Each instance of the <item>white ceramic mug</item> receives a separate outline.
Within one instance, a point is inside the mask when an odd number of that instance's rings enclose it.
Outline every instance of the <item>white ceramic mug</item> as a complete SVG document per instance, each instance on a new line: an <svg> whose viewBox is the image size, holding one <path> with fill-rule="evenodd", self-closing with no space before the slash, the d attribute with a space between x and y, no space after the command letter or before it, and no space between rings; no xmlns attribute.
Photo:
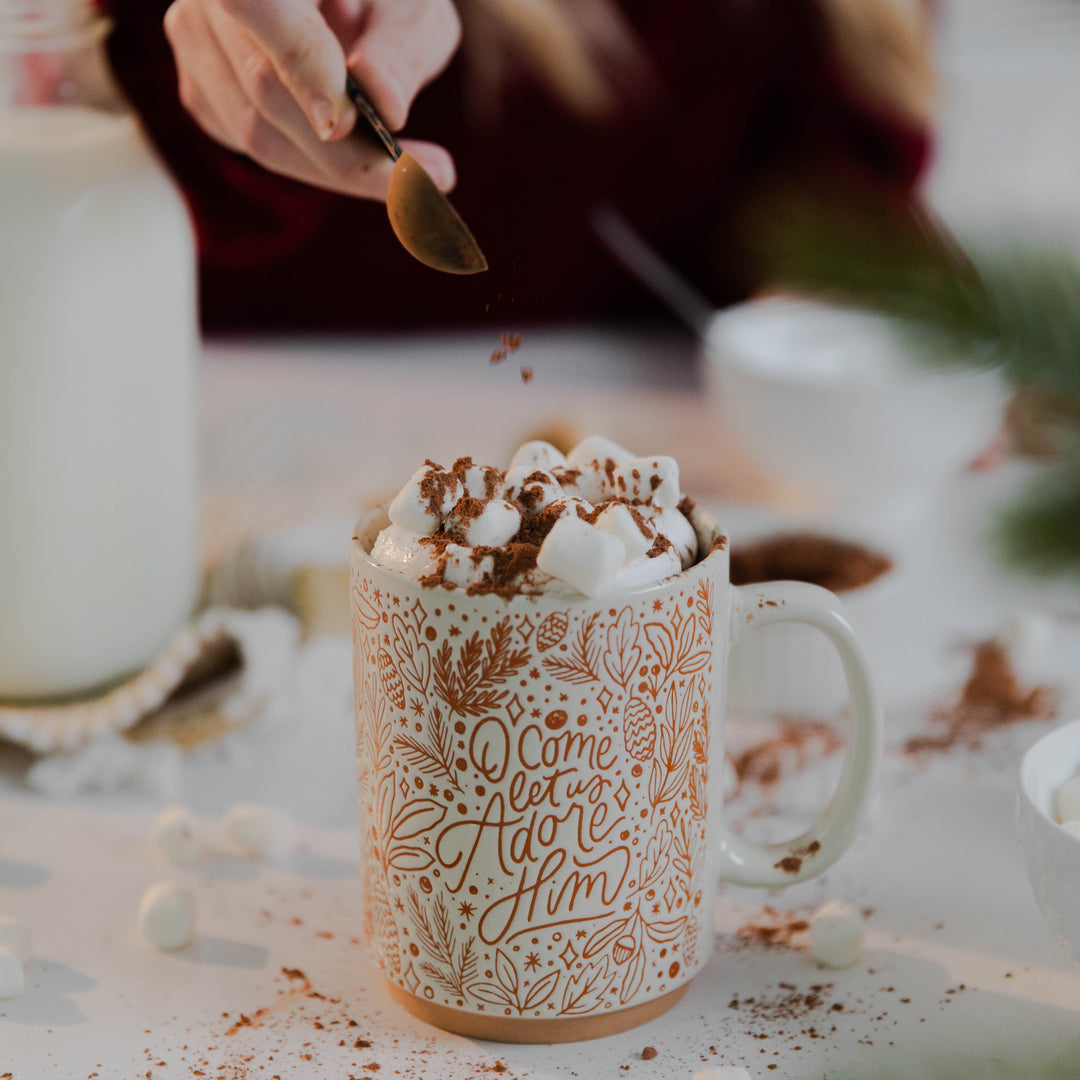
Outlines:
<svg viewBox="0 0 1080 1080"><path fill-rule="evenodd" d="M559 1042L611 1034L650 1020L676 1002L712 951L711 900L722 881L776 888L819 874L849 847L869 801L880 756L881 709L868 664L835 596L814 586L788 582L738 588L729 585L727 539L714 519L697 510L692 517L704 555L694 567L664 582L595 598L471 596L461 588L427 587L372 562L369 551L387 516L379 511L360 524L351 546L351 592L366 939L394 997L415 1016L461 1034L506 1041ZM735 835L723 822L723 721L727 657L732 644L755 627L787 621L808 622L823 631L837 648L846 671L854 721L838 790L816 825L788 843L758 846Z"/></svg>

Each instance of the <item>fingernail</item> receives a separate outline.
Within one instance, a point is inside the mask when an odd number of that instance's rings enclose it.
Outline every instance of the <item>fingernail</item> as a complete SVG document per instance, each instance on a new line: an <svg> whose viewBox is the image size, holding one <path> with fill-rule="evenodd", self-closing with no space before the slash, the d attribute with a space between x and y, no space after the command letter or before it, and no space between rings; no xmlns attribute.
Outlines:
<svg viewBox="0 0 1080 1080"><path fill-rule="evenodd" d="M335 113L333 103L327 99L316 99L311 106L311 114L314 127L320 139L325 140L331 138L335 125Z"/></svg>

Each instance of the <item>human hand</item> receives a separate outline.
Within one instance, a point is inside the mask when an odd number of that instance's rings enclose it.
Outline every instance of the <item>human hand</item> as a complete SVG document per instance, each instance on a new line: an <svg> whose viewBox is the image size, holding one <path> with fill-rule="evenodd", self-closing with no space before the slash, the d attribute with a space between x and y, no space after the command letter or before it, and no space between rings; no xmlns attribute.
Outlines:
<svg viewBox="0 0 1080 1080"><path fill-rule="evenodd" d="M310 184L355 196L384 200L392 164L384 150L373 141L348 138L358 115L345 94L346 69L353 72L392 131L401 130L415 95L444 69L460 40L460 23L449 0L174 0L165 15L165 29L177 62L181 101L202 128L219 142L277 172ZM442 191L455 185L454 161L445 149L433 143L402 139L402 146L427 170Z"/></svg>

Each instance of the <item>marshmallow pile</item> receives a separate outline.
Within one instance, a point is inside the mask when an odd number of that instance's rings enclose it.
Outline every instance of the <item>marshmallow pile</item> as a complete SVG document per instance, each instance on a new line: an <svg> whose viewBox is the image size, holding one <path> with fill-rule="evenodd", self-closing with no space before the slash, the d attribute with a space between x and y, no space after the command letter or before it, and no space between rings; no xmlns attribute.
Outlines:
<svg viewBox="0 0 1080 1080"><path fill-rule="evenodd" d="M1059 822L1065 830L1080 839L1080 774L1067 782L1060 788L1057 794L1057 809Z"/></svg>
<svg viewBox="0 0 1080 1080"><path fill-rule="evenodd" d="M449 470L430 461L418 469L388 507L389 525L380 532L370 553L375 562L423 583L483 591L484 585L510 586L519 593L580 593L590 596L661 581L692 565L698 555L695 530L679 508L682 499L677 462L668 456L637 457L608 439L591 435L564 455L548 442L531 441L518 448L505 472L461 458Z"/></svg>

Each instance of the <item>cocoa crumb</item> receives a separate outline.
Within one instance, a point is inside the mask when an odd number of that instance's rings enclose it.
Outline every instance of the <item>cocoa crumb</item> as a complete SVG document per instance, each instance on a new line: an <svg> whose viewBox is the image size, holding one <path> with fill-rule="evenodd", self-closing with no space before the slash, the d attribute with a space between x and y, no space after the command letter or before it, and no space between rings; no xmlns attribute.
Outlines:
<svg viewBox="0 0 1080 1080"><path fill-rule="evenodd" d="M523 342L523 334L519 332L513 332L505 331L500 334L500 345L510 353L516 352L521 346Z"/></svg>
<svg viewBox="0 0 1080 1080"><path fill-rule="evenodd" d="M508 350L503 347L498 347L491 352L489 359L489 364L496 365L501 363L506 360L509 354Z"/></svg>
<svg viewBox="0 0 1080 1080"><path fill-rule="evenodd" d="M523 384L527 385L532 382L534 375L534 369L530 366L522 366L520 370L520 376Z"/></svg>
<svg viewBox="0 0 1080 1080"><path fill-rule="evenodd" d="M643 1060L650 1060L654 1059L658 1056L658 1052L654 1046L645 1046L641 1052L641 1056Z"/></svg>
<svg viewBox="0 0 1080 1080"><path fill-rule="evenodd" d="M916 757L935 752L946 752L959 746L978 750L986 734L1017 723L1054 719L1058 714L1060 695L1056 689L1045 686L1026 687L1021 684L1012 665L1007 649L998 641L991 639L974 645L972 670L955 704L934 710L929 719L940 728L936 733L913 736L904 744L905 754Z"/></svg>

